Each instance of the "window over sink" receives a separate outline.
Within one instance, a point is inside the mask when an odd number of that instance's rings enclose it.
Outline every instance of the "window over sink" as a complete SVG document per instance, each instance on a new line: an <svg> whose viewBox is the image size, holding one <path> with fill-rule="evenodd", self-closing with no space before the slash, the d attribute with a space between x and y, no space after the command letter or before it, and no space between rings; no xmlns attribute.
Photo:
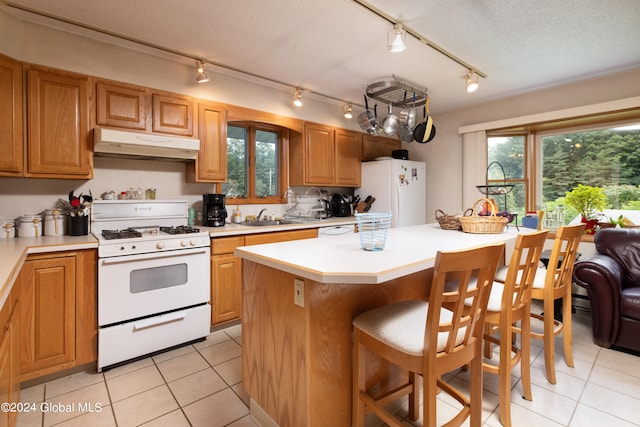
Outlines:
<svg viewBox="0 0 640 427"><path fill-rule="evenodd" d="M283 203L283 198L286 188L286 174L285 149L288 138L288 130L282 127L260 123L244 122L230 122L227 127L227 181L222 186L222 191L226 196L228 204L249 204L253 203L266 204L272 203L276 204Z"/></svg>

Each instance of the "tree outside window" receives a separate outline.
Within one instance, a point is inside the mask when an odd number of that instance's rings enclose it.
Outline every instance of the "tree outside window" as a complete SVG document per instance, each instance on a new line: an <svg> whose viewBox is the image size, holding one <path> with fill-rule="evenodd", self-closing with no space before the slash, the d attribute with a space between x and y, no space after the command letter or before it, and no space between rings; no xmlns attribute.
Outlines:
<svg viewBox="0 0 640 427"><path fill-rule="evenodd" d="M287 130L279 127L261 124L235 123L227 126L227 171L228 181L222 185L222 192L235 203L282 203L282 196L284 192L283 165L283 148Z"/></svg>

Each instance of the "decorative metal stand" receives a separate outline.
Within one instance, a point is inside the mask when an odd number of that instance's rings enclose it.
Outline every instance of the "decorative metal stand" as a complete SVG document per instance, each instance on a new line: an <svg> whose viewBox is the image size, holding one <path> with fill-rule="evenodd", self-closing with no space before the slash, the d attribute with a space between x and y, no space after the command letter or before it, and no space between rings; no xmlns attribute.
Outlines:
<svg viewBox="0 0 640 427"><path fill-rule="evenodd" d="M503 166L498 161L493 161L487 167L485 179L485 185L480 185L476 186L479 192L488 197L491 196L498 196L502 195L504 198L504 210L508 212L507 198L507 194L511 192L515 186L512 184L507 184L506 177ZM493 165L497 165L501 170L503 178L503 184L489 184L489 170ZM518 215L517 212L509 212L513 217L516 229L519 230L517 222Z"/></svg>

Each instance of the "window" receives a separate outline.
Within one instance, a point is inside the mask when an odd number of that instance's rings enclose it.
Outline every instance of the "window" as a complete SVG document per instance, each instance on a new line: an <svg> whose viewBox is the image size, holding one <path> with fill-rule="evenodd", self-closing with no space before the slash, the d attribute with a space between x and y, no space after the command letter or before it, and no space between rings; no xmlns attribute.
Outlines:
<svg viewBox="0 0 640 427"><path fill-rule="evenodd" d="M284 163L284 155L287 136L287 130L283 128L264 124L238 122L227 125L227 169L228 181L222 185L222 192L230 199L234 199L232 203L283 203L283 196L285 192L286 178Z"/></svg>
<svg viewBox="0 0 640 427"><path fill-rule="evenodd" d="M488 195L497 203L499 211L517 212L521 219L526 211L526 196L528 190L526 168L527 161L526 154L526 135L513 135L511 136L489 136L487 140L488 144L488 153L487 184L496 188L500 192L505 191L505 194ZM501 184L508 184L504 187L496 187Z"/></svg>
<svg viewBox="0 0 640 427"><path fill-rule="evenodd" d="M541 196L547 211L554 212L558 210L566 210L562 223L567 224L579 214L563 204L565 193L580 184L603 188L608 200L608 211L604 215L615 215L609 210L640 210L640 125L567 132L557 132L540 136L542 177ZM608 220L605 216L602 220Z"/></svg>
<svg viewBox="0 0 640 427"><path fill-rule="evenodd" d="M492 195L501 210L507 210L521 215L528 211L536 210L536 206L543 205L551 222L549 226L571 223L579 214L564 204L565 194L580 184L603 188L608 200L608 206L602 221L616 219L621 212L635 224L640 226L640 124L626 126L603 125L570 129L546 130L537 134L531 133L509 134L505 131L487 135L488 164L487 179L489 185L497 185L505 182L514 186L506 196Z"/></svg>

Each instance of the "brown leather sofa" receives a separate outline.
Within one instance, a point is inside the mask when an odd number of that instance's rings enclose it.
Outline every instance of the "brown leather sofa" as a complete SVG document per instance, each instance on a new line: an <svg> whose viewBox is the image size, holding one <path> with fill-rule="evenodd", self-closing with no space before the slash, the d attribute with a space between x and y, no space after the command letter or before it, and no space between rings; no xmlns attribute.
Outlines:
<svg viewBox="0 0 640 427"><path fill-rule="evenodd" d="M607 348L613 346L640 353L640 229L636 228L610 229L598 230L595 235L595 242L597 253L574 264L573 281L587 290L592 312L593 337L596 344Z"/></svg>

